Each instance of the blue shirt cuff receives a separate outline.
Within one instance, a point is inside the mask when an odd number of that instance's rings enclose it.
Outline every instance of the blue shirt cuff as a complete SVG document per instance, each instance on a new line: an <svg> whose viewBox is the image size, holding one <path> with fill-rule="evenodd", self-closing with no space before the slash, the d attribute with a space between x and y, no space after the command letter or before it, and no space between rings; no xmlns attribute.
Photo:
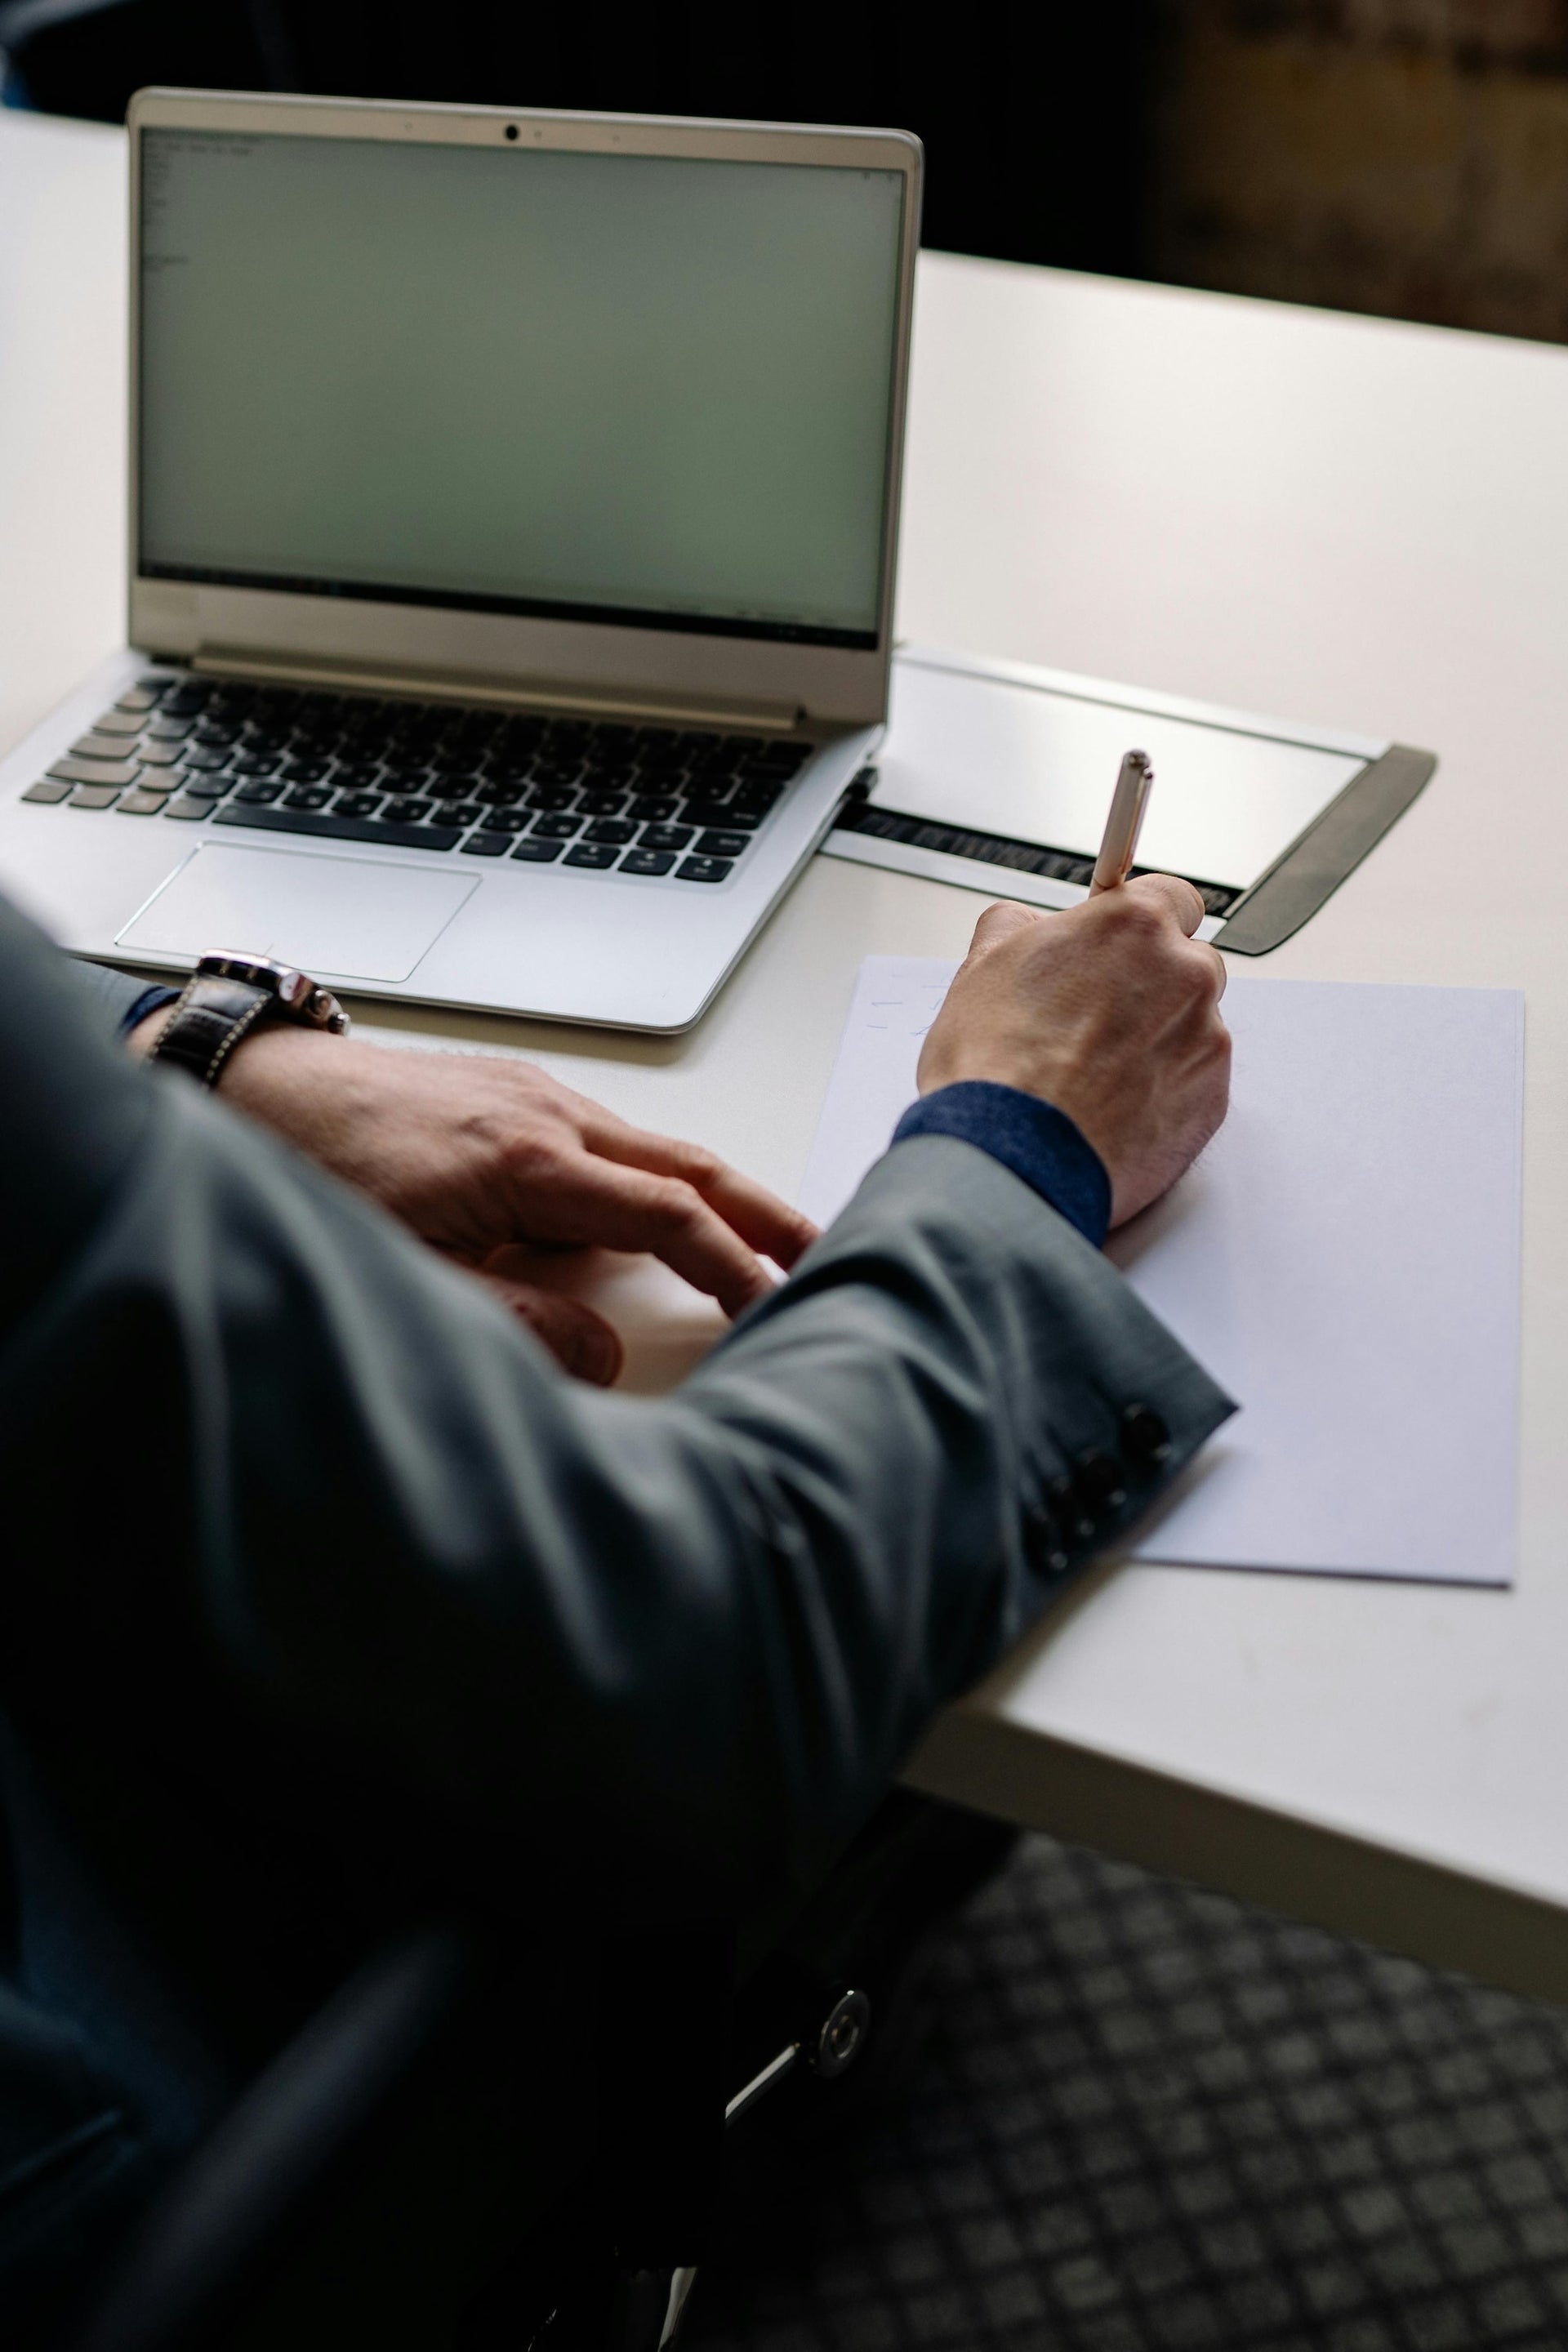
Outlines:
<svg viewBox="0 0 1568 2352"><path fill-rule="evenodd" d="M142 991L126 1009L121 1017L116 1033L117 1039L122 1043L139 1024L155 1012L175 1001L181 991L164 984L153 984Z"/></svg>
<svg viewBox="0 0 1568 2352"><path fill-rule="evenodd" d="M904 1113L894 1131L893 1143L921 1134L942 1134L970 1142L1007 1167L1064 1216L1097 1248L1102 1245L1109 1229L1111 1189L1105 1165L1074 1122L1053 1105L1006 1085L979 1080L952 1083L920 1099Z"/></svg>

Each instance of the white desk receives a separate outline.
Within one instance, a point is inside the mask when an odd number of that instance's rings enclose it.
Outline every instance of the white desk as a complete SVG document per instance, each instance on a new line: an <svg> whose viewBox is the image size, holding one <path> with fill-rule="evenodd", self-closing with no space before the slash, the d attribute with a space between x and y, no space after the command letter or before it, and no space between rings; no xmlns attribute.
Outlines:
<svg viewBox="0 0 1568 2352"><path fill-rule="evenodd" d="M1522 985L1530 1003L1521 1554L1518 1590L1507 1595L1165 1570L1101 1569L985 1692L942 1721L915 1767L919 1780L1052 1830L1520 1989L1568 1998L1568 795L1562 772L1568 594L1568 351L934 257L921 264L900 614L901 632L925 641L1064 667L1434 746L1443 763L1429 791L1320 917L1260 970L1285 974ZM0 743L8 743L119 636L122 539L123 166L120 134L0 116ZM982 901L970 894L819 858L700 1031L674 1044L426 1015L406 1023L520 1045L637 1120L700 1136L786 1192L797 1183L855 970L866 951L958 952ZM1526 845L1503 889L1497 844Z"/></svg>

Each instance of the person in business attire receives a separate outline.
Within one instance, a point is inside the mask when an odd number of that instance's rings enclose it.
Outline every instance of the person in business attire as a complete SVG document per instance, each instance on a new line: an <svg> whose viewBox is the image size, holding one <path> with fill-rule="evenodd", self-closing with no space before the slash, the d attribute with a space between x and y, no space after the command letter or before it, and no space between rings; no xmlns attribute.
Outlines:
<svg viewBox="0 0 1568 2352"><path fill-rule="evenodd" d="M0 1699L14 1895L8 1937L0 1906L0 2337L55 2342L103 2258L175 2162L386 1924L457 1906L500 1922L520 1954L539 2196L593 2157L594 2100L582 2089L599 1958L621 1935L738 1938L743 1974L816 1896L938 1707L975 1682L1090 1556L1133 1521L1233 1408L1100 1254L1105 1233L1167 1189L1224 1118L1229 1077L1219 958L1191 938L1203 911L1188 885L1148 877L1059 917L990 908L921 1054L920 1098L848 1208L826 1234L704 1151L637 1132L518 1063L389 1051L273 1023L226 1053L216 1094L139 1062L169 1018L165 992L72 965L0 901ZM606 1395L617 1343L584 1309L529 1292L506 1254L536 1239L653 1249L739 1317L734 1330L668 1400Z"/></svg>

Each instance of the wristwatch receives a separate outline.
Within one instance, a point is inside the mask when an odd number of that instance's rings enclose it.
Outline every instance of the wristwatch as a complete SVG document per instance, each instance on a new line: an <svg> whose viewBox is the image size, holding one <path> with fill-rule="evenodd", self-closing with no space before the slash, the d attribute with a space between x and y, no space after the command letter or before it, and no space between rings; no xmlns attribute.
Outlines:
<svg viewBox="0 0 1568 2352"><path fill-rule="evenodd" d="M341 1034L351 1029L350 1017L331 993L295 969L269 958L219 951L202 956L153 1047L149 1058L183 1068L207 1088L216 1087L229 1055L250 1033L267 1023L280 1022Z"/></svg>

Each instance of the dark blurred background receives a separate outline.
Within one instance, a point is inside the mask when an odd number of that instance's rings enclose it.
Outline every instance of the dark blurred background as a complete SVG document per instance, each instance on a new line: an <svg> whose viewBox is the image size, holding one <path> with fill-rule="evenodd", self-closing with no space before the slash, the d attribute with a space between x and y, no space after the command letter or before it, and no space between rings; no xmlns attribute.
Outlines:
<svg viewBox="0 0 1568 2352"><path fill-rule="evenodd" d="M0 0L7 101L117 121L142 82L901 124L921 133L929 150L925 242L940 247L1568 341L1568 0L1108 0L884 8L801 0L767 11L697 0L655 8L594 0L552 8L477 0Z"/></svg>

